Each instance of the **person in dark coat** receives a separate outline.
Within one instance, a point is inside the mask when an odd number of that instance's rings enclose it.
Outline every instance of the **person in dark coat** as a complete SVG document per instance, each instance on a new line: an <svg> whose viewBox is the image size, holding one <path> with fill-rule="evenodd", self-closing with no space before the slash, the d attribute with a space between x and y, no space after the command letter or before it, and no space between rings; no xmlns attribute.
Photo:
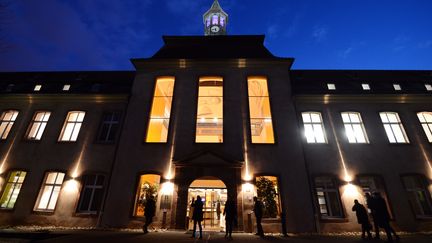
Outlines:
<svg viewBox="0 0 432 243"><path fill-rule="evenodd" d="M384 229L386 233L388 242L392 242L393 240L392 233L398 241L400 238L396 233L394 229L391 227L390 222L390 215L388 210L386 201L381 196L379 192L375 192L373 198L375 202L375 206L377 221L379 227Z"/></svg>
<svg viewBox="0 0 432 243"><path fill-rule="evenodd" d="M232 198L228 198L227 202L226 202L223 214L225 217L226 228L226 232L225 237L229 237L231 240L232 236L232 232L234 223L236 220L237 214L237 210L236 205L233 199Z"/></svg>
<svg viewBox="0 0 432 243"><path fill-rule="evenodd" d="M200 234L199 240L200 239L202 239L202 227L201 222L203 219L203 203L200 196L197 196L196 200L194 204L194 208L192 217L194 225L193 228L192 238L195 238L196 226L198 223Z"/></svg>
<svg viewBox="0 0 432 243"><path fill-rule="evenodd" d="M216 204L216 208L217 220L220 220L221 208L221 204L219 200L218 200Z"/></svg>
<svg viewBox="0 0 432 243"><path fill-rule="evenodd" d="M262 218L263 214L263 206L260 200L255 196L253 199L254 201L254 209L253 209L256 219L257 228L257 232L256 235L258 235L262 237L264 237L264 232L261 223Z"/></svg>
<svg viewBox="0 0 432 243"><path fill-rule="evenodd" d="M377 217L376 212L376 201L372 196L370 193L365 193L366 201L367 205L371 212L372 219L375 233L375 239L379 239L380 238L379 233L379 229Z"/></svg>
<svg viewBox="0 0 432 243"><path fill-rule="evenodd" d="M365 233L367 233L368 237L368 239L372 239L372 236L370 231L371 229L371 227L368 216L367 211L363 205L358 202L358 200L354 200L354 205L352 209L352 211L356 212L356 215L358 223L361 225L362 229L362 233L361 238L364 239L365 239Z"/></svg>
<svg viewBox="0 0 432 243"><path fill-rule="evenodd" d="M148 227L152 222L153 217L155 216L156 208L156 203L153 196L150 196L146 199L144 213L145 219L145 223L143 226L143 230L146 235L148 232Z"/></svg>

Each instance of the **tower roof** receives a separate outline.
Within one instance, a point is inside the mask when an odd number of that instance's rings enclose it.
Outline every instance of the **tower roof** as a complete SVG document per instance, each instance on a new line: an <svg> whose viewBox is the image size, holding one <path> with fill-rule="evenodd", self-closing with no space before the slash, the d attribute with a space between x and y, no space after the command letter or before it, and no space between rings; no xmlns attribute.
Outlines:
<svg viewBox="0 0 432 243"><path fill-rule="evenodd" d="M222 13L226 16L228 17L228 15L221 7L218 1L219 0L214 0L213 4L212 5L209 10L204 13L203 17L205 20L205 16L206 16L211 13L217 12L221 12Z"/></svg>

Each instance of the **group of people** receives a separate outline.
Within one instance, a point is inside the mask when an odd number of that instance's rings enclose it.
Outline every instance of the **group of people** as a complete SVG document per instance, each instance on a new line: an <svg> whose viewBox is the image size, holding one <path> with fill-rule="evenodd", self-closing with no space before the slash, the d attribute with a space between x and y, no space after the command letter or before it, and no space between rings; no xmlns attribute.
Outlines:
<svg viewBox="0 0 432 243"><path fill-rule="evenodd" d="M373 195L366 193L365 195L367 206L370 210L372 218L375 234L375 239L380 239L379 232L381 227L386 233L388 242L393 242L393 235L397 241L400 238L390 224L390 216L387 205L385 199L381 196L379 192L374 192ZM362 234L361 236L364 240L366 237L366 233L368 239L372 239L371 231L372 227L370 223L368 213L366 209L358 200L354 200L354 205L352 211L356 212L357 219L362 229Z"/></svg>

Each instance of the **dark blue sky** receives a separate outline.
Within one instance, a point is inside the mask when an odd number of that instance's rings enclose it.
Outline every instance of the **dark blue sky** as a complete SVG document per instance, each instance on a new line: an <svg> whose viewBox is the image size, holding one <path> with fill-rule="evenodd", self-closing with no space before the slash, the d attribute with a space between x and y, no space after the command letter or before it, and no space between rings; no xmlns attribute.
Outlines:
<svg viewBox="0 0 432 243"><path fill-rule="evenodd" d="M296 58L293 69L413 69L417 70L432 69L432 0L220 0L221 5L230 17L228 28L229 34L237 35L250 34L266 34L266 45L276 56ZM202 15L211 5L213 0L0 0L0 2L9 2L7 9L0 12L0 71L122 70L129 70L133 68L128 60L134 57L149 57L162 46L161 35L203 35Z"/></svg>

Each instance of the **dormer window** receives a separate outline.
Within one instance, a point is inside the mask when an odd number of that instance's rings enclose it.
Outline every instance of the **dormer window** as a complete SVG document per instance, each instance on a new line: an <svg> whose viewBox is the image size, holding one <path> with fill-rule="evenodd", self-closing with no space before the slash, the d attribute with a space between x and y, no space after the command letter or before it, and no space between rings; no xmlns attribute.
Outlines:
<svg viewBox="0 0 432 243"><path fill-rule="evenodd" d="M328 90L336 90L336 87L334 83L328 83L327 86Z"/></svg>
<svg viewBox="0 0 432 243"><path fill-rule="evenodd" d="M362 89L365 90L370 90L370 85L366 83L363 83L362 85Z"/></svg>
<svg viewBox="0 0 432 243"><path fill-rule="evenodd" d="M432 85L430 84L425 84L425 87L427 91L432 91Z"/></svg>
<svg viewBox="0 0 432 243"><path fill-rule="evenodd" d="M42 85L38 84L36 86L35 84L34 91L40 91L42 87Z"/></svg>
<svg viewBox="0 0 432 243"><path fill-rule="evenodd" d="M393 84L393 87L395 91L401 91L402 90L400 85L398 84Z"/></svg>
<svg viewBox="0 0 432 243"><path fill-rule="evenodd" d="M72 85L66 84L64 85L63 86L62 90L65 91L69 91L71 86Z"/></svg>

